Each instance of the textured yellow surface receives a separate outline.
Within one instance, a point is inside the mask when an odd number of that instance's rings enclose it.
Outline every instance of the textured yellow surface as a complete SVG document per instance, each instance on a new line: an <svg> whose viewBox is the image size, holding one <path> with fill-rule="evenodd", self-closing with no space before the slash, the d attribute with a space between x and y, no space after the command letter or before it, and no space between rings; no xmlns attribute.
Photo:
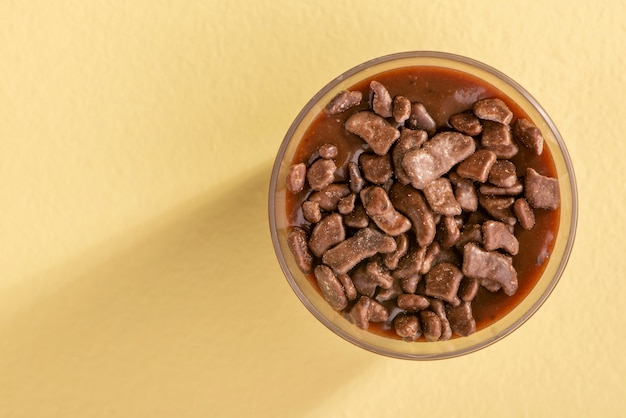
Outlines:
<svg viewBox="0 0 626 418"><path fill-rule="evenodd" d="M624 416L626 386L624 213L626 58L626 6L620 1L411 2L407 1L6 1L0 2L0 417L112 417L305 416L309 417L396 416ZM524 86L549 112L567 143L577 173L580 205L578 236L568 268L548 302L519 330L491 347L457 359L425 363L388 359L360 350L329 332L300 304L282 276L272 249L265 210L272 159L292 119L317 89L348 68L376 56L407 50L439 50L467 55L503 71Z"/></svg>

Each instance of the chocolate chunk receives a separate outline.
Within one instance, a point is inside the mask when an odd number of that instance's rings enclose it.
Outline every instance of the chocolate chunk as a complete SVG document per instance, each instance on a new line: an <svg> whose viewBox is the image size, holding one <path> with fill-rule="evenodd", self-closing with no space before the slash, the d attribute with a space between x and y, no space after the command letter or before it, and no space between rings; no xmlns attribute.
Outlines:
<svg viewBox="0 0 626 418"><path fill-rule="evenodd" d="M393 103L393 108L392 113L394 120L398 123L403 123L410 117L411 111L411 104L410 100L403 96L398 95L394 98Z"/></svg>
<svg viewBox="0 0 626 418"><path fill-rule="evenodd" d="M466 276L480 280L483 279L495 282L502 286L505 294L509 296L513 295L517 290L518 286L517 273L513 266L511 257L506 256L496 251L485 251L481 249L474 243L469 243L465 245L463 253L463 262L462 271Z"/></svg>
<svg viewBox="0 0 626 418"><path fill-rule="evenodd" d="M436 213L446 216L454 216L459 215L463 212L460 205L455 198L450 181L446 177L441 177L429 183L423 190L425 196L432 210Z"/></svg>
<svg viewBox="0 0 626 418"><path fill-rule="evenodd" d="M404 293L411 294L416 293L418 284L420 283L421 276L419 275L415 275L400 279L400 286Z"/></svg>
<svg viewBox="0 0 626 418"><path fill-rule="evenodd" d="M382 263L379 258L374 258L367 263L365 271L381 288L388 289L393 285L394 279L386 268Z"/></svg>
<svg viewBox="0 0 626 418"><path fill-rule="evenodd" d="M322 214L320 209L319 202L314 202L308 200L303 203L301 207L303 216L308 222L315 223L319 222L322 218Z"/></svg>
<svg viewBox="0 0 626 418"><path fill-rule="evenodd" d="M372 110L377 114L384 118L392 117L392 99L388 91L384 85L377 81L373 80L370 84L370 87L373 93L372 96Z"/></svg>
<svg viewBox="0 0 626 418"><path fill-rule="evenodd" d="M518 147L514 142L509 144L497 145L493 145L485 148L490 150L496 154L499 159L509 159L514 157L519 151Z"/></svg>
<svg viewBox="0 0 626 418"><path fill-rule="evenodd" d="M486 182L491 169L496 161L497 157L492 151L486 149L482 149L475 152L462 162L459 165L456 170L456 173L462 177L477 181L482 183Z"/></svg>
<svg viewBox="0 0 626 418"><path fill-rule="evenodd" d="M434 240L436 232L436 226L433 212L420 191L416 190L410 186L407 186L396 183L391 188L389 195L393 205L397 210L405 215L410 219L416 238L418 244L423 247L427 246Z"/></svg>
<svg viewBox="0 0 626 418"><path fill-rule="evenodd" d="M303 188L305 183L306 173L306 166L303 162L298 164L293 164L289 169L286 178L286 187L290 192L295 193L300 192Z"/></svg>
<svg viewBox="0 0 626 418"><path fill-rule="evenodd" d="M349 195L350 191L349 187L344 184L334 183L327 186L320 191L312 193L309 197L310 201L318 203L321 209L328 211L332 211L336 210L340 199Z"/></svg>
<svg viewBox="0 0 626 418"><path fill-rule="evenodd" d="M544 140L541 131L530 121L521 117L512 125L512 133L517 142L533 150L537 155L541 155L543 150L543 144Z"/></svg>
<svg viewBox="0 0 626 418"><path fill-rule="evenodd" d="M307 232L303 229L299 227L294 227L289 232L287 238L288 246L294 257L296 263L298 267L303 273L307 274L312 271L313 262L313 258L308 246L307 240L308 240Z"/></svg>
<svg viewBox="0 0 626 418"><path fill-rule="evenodd" d="M558 208L560 204L560 194L558 181L557 179L541 175L532 168L528 167L526 171L525 182L525 193L528 203L534 208L540 208L553 210Z"/></svg>
<svg viewBox="0 0 626 418"><path fill-rule="evenodd" d="M351 279L357 291L360 295L364 295L369 297L373 297L379 284L377 282L375 277L373 277L368 273L364 264L361 264L354 269L350 274Z"/></svg>
<svg viewBox="0 0 626 418"><path fill-rule="evenodd" d="M446 249L453 247L458 241L460 237L460 231L455 218L447 216L444 216L441 221L439 225L440 236L439 239L443 248Z"/></svg>
<svg viewBox="0 0 626 418"><path fill-rule="evenodd" d="M360 194L361 200L368 216L374 221L379 228L391 236L395 236L403 233L407 231L411 228L411 224L409 220L399 212L395 210L389 197L384 189L378 186L372 186L362 190Z"/></svg>
<svg viewBox="0 0 626 418"><path fill-rule="evenodd" d="M513 197L488 196L482 195L479 198L479 203L487 213L495 219L503 222L509 225L514 225L516 222L516 218L512 211L512 206L515 200Z"/></svg>
<svg viewBox="0 0 626 418"><path fill-rule="evenodd" d="M366 213L365 210L361 204L357 204L354 209L351 213L344 216L344 222L345 226L353 228L366 228L369 224L369 218Z"/></svg>
<svg viewBox="0 0 626 418"><path fill-rule="evenodd" d="M312 253L317 257L321 257L324 253L327 250L345 239L345 230L343 224L341 215L337 213L334 213L327 216L317 223L313 229L309 241L309 247Z"/></svg>
<svg viewBox="0 0 626 418"><path fill-rule="evenodd" d="M455 265L448 263L440 263L431 269L425 276L425 282L426 286L425 291L426 295L444 300L454 305L458 305L460 302L457 293L463 274Z"/></svg>
<svg viewBox="0 0 626 418"><path fill-rule="evenodd" d="M396 243L396 249L394 252L383 255L383 263L388 269L393 270L397 268L399 260L407 253L409 246L409 241L406 234L401 234L395 237Z"/></svg>
<svg viewBox="0 0 626 418"><path fill-rule="evenodd" d="M350 316L357 327L366 330L369 326L369 322L383 322L387 320L388 314L386 308L377 302L366 296L361 296L352 308L350 312Z"/></svg>
<svg viewBox="0 0 626 418"><path fill-rule="evenodd" d="M510 127L509 125L504 125L498 122L484 121L483 124L483 129L481 137L481 145L488 149L495 147L507 146L513 144Z"/></svg>
<svg viewBox="0 0 626 418"><path fill-rule="evenodd" d="M419 321L416 316L403 314L399 314L394 318L393 322L394 328L398 336L402 338L407 341L414 341L418 339L421 335L421 327Z"/></svg>
<svg viewBox="0 0 626 418"><path fill-rule="evenodd" d="M449 176L450 181L454 186L454 196L463 211L473 212L478 209L478 197L472 180L460 177L457 173L452 172Z"/></svg>
<svg viewBox="0 0 626 418"><path fill-rule="evenodd" d="M487 184L480 185L479 192L484 195L501 196L514 196L523 193L523 184L519 181L510 187L498 187L493 185Z"/></svg>
<svg viewBox="0 0 626 418"><path fill-rule="evenodd" d="M337 168L334 161L322 158L317 160L311 165L307 171L306 177L309 184L313 190L319 191L323 189L334 182L334 174Z"/></svg>
<svg viewBox="0 0 626 418"><path fill-rule="evenodd" d="M421 269L420 269L419 273L424 274L428 273L435 264L439 255L441 251L441 247L437 241L435 241L427 247Z"/></svg>
<svg viewBox="0 0 626 418"><path fill-rule="evenodd" d="M363 260L372 256L378 253L389 253L395 251L396 247L396 243L393 238L371 228L365 228L359 230L351 237L338 244L324 253L322 260L325 264L329 266L338 274L346 273Z"/></svg>
<svg viewBox="0 0 626 418"><path fill-rule="evenodd" d="M486 99L480 100L474 104L473 109L474 114L479 118L485 120L494 121L503 124L508 124L512 121L513 114L503 100L496 98L490 98Z"/></svg>
<svg viewBox="0 0 626 418"><path fill-rule="evenodd" d="M431 182L447 172L455 165L471 155L475 150L475 145L474 141L471 137L455 132L444 132L435 135L420 148L407 151L402 161L402 165L411 181L411 184L417 189L422 189Z"/></svg>
<svg viewBox="0 0 626 418"><path fill-rule="evenodd" d="M525 198L520 198L515 201L513 206L513 210L520 224L524 229L529 230L533 228L535 224L535 218L534 213L532 209Z"/></svg>
<svg viewBox="0 0 626 418"><path fill-rule="evenodd" d="M394 278L399 279L404 279L417 276L422 267L423 262L426 250L426 247L410 247L406 254L399 260L397 268L391 273Z"/></svg>
<svg viewBox="0 0 626 418"><path fill-rule="evenodd" d="M485 250L490 251L502 249L512 255L516 255L519 250L519 243L516 237L512 234L504 223L496 221L487 221L482 225L483 239L483 246Z"/></svg>
<svg viewBox="0 0 626 418"><path fill-rule="evenodd" d="M402 293L399 283L390 276L389 271L384 268L378 259L375 258L366 264L359 265L353 272L351 278L355 287L360 294L372 297L376 294L376 298L380 301L384 301L396 297ZM381 290L377 293L377 289Z"/></svg>
<svg viewBox="0 0 626 418"><path fill-rule="evenodd" d="M349 162L348 166L349 186L351 191L355 193L359 193L362 189L365 183L365 181L362 176L358 164L354 162Z"/></svg>
<svg viewBox="0 0 626 418"><path fill-rule="evenodd" d="M476 324L472 312L471 303L463 301L460 305L455 307L451 306L447 306L447 318L451 328L454 333L460 336L467 336L473 334L476 330Z"/></svg>
<svg viewBox="0 0 626 418"><path fill-rule="evenodd" d="M473 114L469 112L462 113L450 116L449 123L453 128L462 133L470 136L474 136L479 135L482 131L482 126L479 119Z"/></svg>
<svg viewBox="0 0 626 418"><path fill-rule="evenodd" d="M356 193L350 193L349 195L340 199L338 203L337 208L340 214L347 215L353 212L355 208L356 198Z"/></svg>
<svg viewBox="0 0 626 418"><path fill-rule="evenodd" d="M419 148L422 144L426 142L428 138L426 131L420 130L413 130L405 128L401 130L401 134L399 139L392 149L392 157L395 170L395 175L399 182L405 185L409 184L411 180L402 166L402 161L407 151L415 148Z"/></svg>
<svg viewBox="0 0 626 418"><path fill-rule="evenodd" d="M383 118L371 112L363 111L354 114L347 119L345 127L348 132L358 135L361 138L369 145L373 152L379 155L386 155L391 146L399 137L400 133L395 127L391 125Z"/></svg>
<svg viewBox="0 0 626 418"><path fill-rule="evenodd" d="M388 312L386 308L381 304L372 299L369 308L369 321L374 323L385 322L388 318Z"/></svg>
<svg viewBox="0 0 626 418"><path fill-rule="evenodd" d="M460 236L455 245L456 248L461 249L468 243L471 242L482 244L482 228L481 224L466 224L461 231Z"/></svg>
<svg viewBox="0 0 626 418"><path fill-rule="evenodd" d="M400 294L397 299L397 304L399 308L407 312L416 312L425 309L429 307L430 303L429 299L425 296L413 294Z"/></svg>
<svg viewBox="0 0 626 418"><path fill-rule="evenodd" d="M319 265L315 268L314 273L315 277L324 298L331 306L334 310L342 310L347 307L348 301L343 287L333 271L328 267L323 265Z"/></svg>
<svg viewBox="0 0 626 418"><path fill-rule="evenodd" d="M447 318L444 302L438 299L432 299L430 302L430 309L439 317L441 324L441 334L438 341L445 341L450 339L452 335L451 327Z"/></svg>
<svg viewBox="0 0 626 418"><path fill-rule="evenodd" d="M394 280L391 286L387 289L382 288L378 288L374 299L380 303L388 301L396 298L403 293L403 291L398 280Z"/></svg>
<svg viewBox="0 0 626 418"><path fill-rule="evenodd" d="M357 105L359 105L362 99L362 93L358 91L348 91L344 90L339 92L325 107L324 109L327 114L336 114L341 113Z"/></svg>
<svg viewBox="0 0 626 418"><path fill-rule="evenodd" d="M359 162L363 176L367 180L375 184L382 185L392 177L393 173L390 154L388 154L381 156L371 153L362 153L359 157Z"/></svg>
<svg viewBox="0 0 626 418"><path fill-rule="evenodd" d="M337 276L337 277L344 289L347 299L351 301L356 299L357 295L357 291L349 275L347 274L341 274Z"/></svg>
<svg viewBox="0 0 626 418"><path fill-rule="evenodd" d="M457 295L462 301L467 302L471 302L477 294L479 287L479 282L477 279L466 277L464 277L461 281Z"/></svg>
<svg viewBox="0 0 626 418"><path fill-rule="evenodd" d="M409 117L407 121L407 126L412 129L418 129L426 131L429 135L433 135L436 130L436 124L433 118L428 112L425 107L422 103L413 103L411 106L411 112Z"/></svg>
<svg viewBox="0 0 626 418"><path fill-rule="evenodd" d="M510 187L514 185L518 182L515 165L511 161L507 160L497 160L493 165L489 173L488 179L490 183L496 186L501 187Z"/></svg>
<svg viewBox="0 0 626 418"><path fill-rule="evenodd" d="M437 314L429 310L423 310L419 312L421 324L423 335L427 341L431 342L438 341L441 335L442 330L441 327L441 320Z"/></svg>
<svg viewBox="0 0 626 418"><path fill-rule="evenodd" d="M322 145L318 148L319 156L325 159L332 159L338 156L338 150L336 146L336 145L327 143Z"/></svg>
<svg viewBox="0 0 626 418"><path fill-rule="evenodd" d="M354 322L357 327L364 330L367 330L369 326L370 308L373 300L366 296L361 296L357 302L354 305L350 311L350 316Z"/></svg>

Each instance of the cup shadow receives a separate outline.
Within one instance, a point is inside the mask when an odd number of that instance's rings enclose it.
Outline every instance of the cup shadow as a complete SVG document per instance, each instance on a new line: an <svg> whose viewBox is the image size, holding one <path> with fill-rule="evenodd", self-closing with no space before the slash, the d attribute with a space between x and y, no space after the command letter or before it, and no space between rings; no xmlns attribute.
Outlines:
<svg viewBox="0 0 626 418"><path fill-rule="evenodd" d="M165 215L96 248L28 282L16 296L9 291L2 298L23 297L30 290L43 296L33 299L4 326L0 325L0 371L0 388L9 410L34 412L38 408L50 412L52 407L72 404L79 411L94 416L115 414L136 415L194 416L209 411L214 415L300 416L362 372L366 361L372 363L373 356L339 339L315 320L292 293L275 259L267 219L267 198L270 164L264 164L241 177L184 204ZM63 284L46 293L40 289L54 282ZM98 253L111 255L98 259Z"/></svg>

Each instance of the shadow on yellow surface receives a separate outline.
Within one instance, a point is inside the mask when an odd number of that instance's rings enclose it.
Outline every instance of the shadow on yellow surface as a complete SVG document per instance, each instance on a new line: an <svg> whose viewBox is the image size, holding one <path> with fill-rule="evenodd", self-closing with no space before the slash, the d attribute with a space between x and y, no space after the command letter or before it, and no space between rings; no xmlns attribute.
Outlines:
<svg viewBox="0 0 626 418"><path fill-rule="evenodd" d="M211 191L113 241L108 242L45 274L28 281L23 287L3 293L0 301L20 302L21 309L0 325L0 409L29 416L54 415L110 416L115 413L125 416L202 416L232 414L272 415L277 412L300 415L358 373L368 355L343 342L314 321L293 295L275 260L266 219L270 164L255 169L216 191ZM353 350L339 368L333 359L340 350Z"/></svg>

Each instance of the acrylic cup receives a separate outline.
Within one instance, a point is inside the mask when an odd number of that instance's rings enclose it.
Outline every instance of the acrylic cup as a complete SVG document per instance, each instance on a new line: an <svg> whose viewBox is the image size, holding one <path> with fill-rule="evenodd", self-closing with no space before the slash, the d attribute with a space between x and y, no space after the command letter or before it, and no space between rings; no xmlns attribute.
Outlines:
<svg viewBox="0 0 626 418"><path fill-rule="evenodd" d="M348 70L324 86L306 105L297 116L288 130L278 151L272 171L269 194L269 219L271 236L278 261L287 280L296 295L308 310L323 324L334 333L359 347L381 355L403 359L426 360L450 358L479 350L500 340L518 328L534 314L548 298L562 276L573 246L577 223L577 194L574 170L564 142L557 128L545 110L523 87L496 69L467 57L440 52L414 51L388 55L373 59ZM409 342L380 335L359 328L330 307L306 276L298 268L287 244L286 186L285 179L298 145L310 124L326 105L339 91L348 89L359 82L376 74L399 68L415 66L437 66L464 72L479 78L497 88L519 106L542 132L544 137L544 147L548 147L554 160L560 189L560 219L553 251L541 276L533 288L520 303L501 319L469 336L434 342Z"/></svg>

